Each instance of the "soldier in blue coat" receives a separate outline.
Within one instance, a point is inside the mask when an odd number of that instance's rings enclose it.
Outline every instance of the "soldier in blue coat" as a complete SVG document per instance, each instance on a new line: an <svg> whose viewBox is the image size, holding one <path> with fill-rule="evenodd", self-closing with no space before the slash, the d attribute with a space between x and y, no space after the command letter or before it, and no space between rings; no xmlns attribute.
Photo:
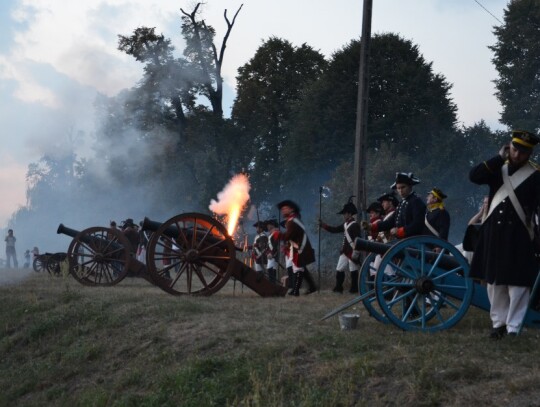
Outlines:
<svg viewBox="0 0 540 407"><path fill-rule="evenodd" d="M397 190L401 200L395 212L388 218L380 222L373 224L362 222L362 227L367 230L373 232L389 231L392 236L400 239L403 238L422 234L424 226L424 219L426 211L426 206L421 198L419 198L413 190L413 186L421 182L411 173L406 173L400 172L396 174L396 180L391 187L393 190Z"/></svg>
<svg viewBox="0 0 540 407"><path fill-rule="evenodd" d="M448 197L438 188L433 188L428 194L426 199L427 207L427 211L425 216L424 229L424 234L438 237L444 240L448 240L450 225L450 216L444 205L444 200Z"/></svg>
<svg viewBox="0 0 540 407"><path fill-rule="evenodd" d="M481 227L471 266L471 277L484 278L487 283L487 291L490 303L490 314L492 329L489 336L494 339L501 339L505 334L517 335L528 306L530 291L538 272L538 264L535 257L534 230L534 215L540 205L540 173L537 166L529 161L533 148L540 140L537 135L527 131L513 131L510 143L502 147L497 155L472 168L469 175L470 180L476 184L489 186L489 199L490 203L487 217Z"/></svg>

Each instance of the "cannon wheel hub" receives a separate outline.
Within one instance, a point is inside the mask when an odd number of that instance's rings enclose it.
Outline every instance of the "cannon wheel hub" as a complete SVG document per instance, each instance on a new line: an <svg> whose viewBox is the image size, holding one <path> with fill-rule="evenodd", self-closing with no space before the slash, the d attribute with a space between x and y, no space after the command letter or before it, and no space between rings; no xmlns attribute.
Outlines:
<svg viewBox="0 0 540 407"><path fill-rule="evenodd" d="M187 262L191 263L195 263L199 258L199 254L198 250L194 249L189 249L185 254L185 258Z"/></svg>
<svg viewBox="0 0 540 407"><path fill-rule="evenodd" d="M421 294L426 295L430 293L430 292L434 290L434 284L433 282L430 278L426 277L419 277L415 282L415 287L417 291Z"/></svg>

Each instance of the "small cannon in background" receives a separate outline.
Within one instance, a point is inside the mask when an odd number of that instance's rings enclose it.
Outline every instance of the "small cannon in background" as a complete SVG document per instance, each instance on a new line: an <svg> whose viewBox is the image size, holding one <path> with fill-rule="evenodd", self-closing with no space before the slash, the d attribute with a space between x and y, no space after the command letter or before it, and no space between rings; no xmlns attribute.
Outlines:
<svg viewBox="0 0 540 407"><path fill-rule="evenodd" d="M52 253L46 252L35 257L32 264L34 271L38 272L42 272L46 270L50 275L55 276L61 276L61 264L66 258L67 254L62 252Z"/></svg>
<svg viewBox="0 0 540 407"><path fill-rule="evenodd" d="M362 301L369 314L385 324L390 322L404 330L433 332L449 328L458 323L466 313L470 305L489 311L490 307L486 287L480 284L469 277L469 264L458 249L447 241L431 236L416 236L397 241L392 245L374 242L362 239L355 239L355 249L368 252L361 268L359 280L360 296L337 308L322 318L326 319ZM531 292L531 299L522 326L540 328L540 313L536 307L540 288L540 273Z"/></svg>
<svg viewBox="0 0 540 407"><path fill-rule="evenodd" d="M104 227L93 227L80 232L60 225L57 232L73 237L68 252L70 273L80 282L87 285L115 285L130 273L146 279L167 292L176 295L210 295L220 290L227 282L231 276L238 280L261 296L283 296L288 292L286 288L265 278L260 279L255 271L236 258L236 247L222 224L208 215L196 213L188 213L175 216L163 223L156 222L146 218L143 222L143 230L152 232L146 248L146 264L136 260L129 242L122 232Z"/></svg>

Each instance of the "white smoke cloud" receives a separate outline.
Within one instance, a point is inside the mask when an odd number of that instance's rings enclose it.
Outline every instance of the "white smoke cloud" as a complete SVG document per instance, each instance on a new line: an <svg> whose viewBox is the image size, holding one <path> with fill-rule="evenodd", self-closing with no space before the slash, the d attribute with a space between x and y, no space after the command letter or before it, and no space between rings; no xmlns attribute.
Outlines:
<svg viewBox="0 0 540 407"><path fill-rule="evenodd" d="M229 214L231 208L236 207L244 208L250 197L249 193L250 189L250 185L248 177L244 174L236 174L217 196L218 200L217 201L212 199L208 209L217 214L224 215Z"/></svg>

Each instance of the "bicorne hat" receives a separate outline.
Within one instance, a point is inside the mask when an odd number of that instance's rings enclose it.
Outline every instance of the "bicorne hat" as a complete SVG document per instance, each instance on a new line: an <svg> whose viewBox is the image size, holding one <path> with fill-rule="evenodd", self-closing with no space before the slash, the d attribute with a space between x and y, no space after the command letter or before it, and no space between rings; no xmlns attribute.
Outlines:
<svg viewBox="0 0 540 407"><path fill-rule="evenodd" d="M384 194L377 198L377 201L382 203L384 201L390 201L396 207L399 203L399 202L393 191L392 191Z"/></svg>
<svg viewBox="0 0 540 407"><path fill-rule="evenodd" d="M366 210L366 212L376 212L380 214L380 215L384 214L384 210L380 202L376 201L371 203Z"/></svg>
<svg viewBox="0 0 540 407"><path fill-rule="evenodd" d="M132 218L128 218L123 222L124 226L134 226L134 222Z"/></svg>
<svg viewBox="0 0 540 407"><path fill-rule="evenodd" d="M253 227L257 228L259 227L263 229L265 228L265 222L262 221L258 221L253 224Z"/></svg>
<svg viewBox="0 0 540 407"><path fill-rule="evenodd" d="M396 178L395 182L391 185L391 189L396 189L396 185L399 183L406 184L412 186L417 184L421 181L410 172L408 173L401 172L397 172L396 174Z"/></svg>
<svg viewBox="0 0 540 407"><path fill-rule="evenodd" d="M272 225L277 228L278 227L279 227L278 221L277 220L272 218L273 219L269 219L265 221L265 224L268 225Z"/></svg>
<svg viewBox="0 0 540 407"><path fill-rule="evenodd" d="M431 194L436 198L441 201L447 198L447 195L446 195L438 188L435 187L428 193Z"/></svg>
<svg viewBox="0 0 540 407"><path fill-rule="evenodd" d="M540 142L540 138L538 136L531 132L523 130L514 130L511 134L512 139L512 143L515 148L521 151L527 152L531 152L534 147Z"/></svg>
<svg viewBox="0 0 540 407"><path fill-rule="evenodd" d="M348 201L343 207L341 211L337 212L337 214L341 214L348 213L352 215L354 215L358 213L357 207L356 207L352 201L352 198L354 198L354 196L350 196Z"/></svg>
<svg viewBox="0 0 540 407"><path fill-rule="evenodd" d="M298 204L291 200L285 200L283 201L282 201L277 204L277 208L280 209L285 206L287 206L291 208L295 213L300 213L300 208Z"/></svg>

